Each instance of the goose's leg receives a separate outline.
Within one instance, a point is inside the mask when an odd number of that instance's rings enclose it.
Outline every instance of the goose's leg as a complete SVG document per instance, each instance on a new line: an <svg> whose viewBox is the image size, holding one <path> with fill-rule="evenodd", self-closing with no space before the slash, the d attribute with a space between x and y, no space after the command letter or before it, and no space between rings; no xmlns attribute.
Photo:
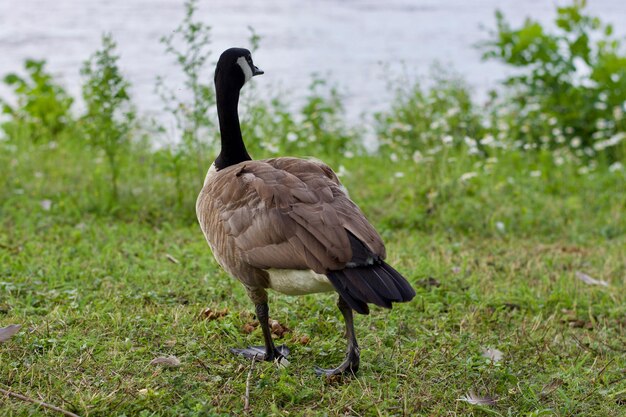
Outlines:
<svg viewBox="0 0 626 417"><path fill-rule="evenodd" d="M317 367L315 369L317 374L329 376L344 374L356 374L358 370L360 361L360 350L358 346L354 331L353 314L352 310L342 297L340 295L337 304L337 305L343 316L346 326L347 350L345 360L337 367L333 369L325 369Z"/></svg>
<svg viewBox="0 0 626 417"><path fill-rule="evenodd" d="M231 349L231 352L242 355L250 359L263 360L268 361L279 360L289 355L289 349L284 345L276 347L271 336L271 331L269 325L269 308L267 302L256 304L256 314L263 332L265 346L252 346L242 349Z"/></svg>

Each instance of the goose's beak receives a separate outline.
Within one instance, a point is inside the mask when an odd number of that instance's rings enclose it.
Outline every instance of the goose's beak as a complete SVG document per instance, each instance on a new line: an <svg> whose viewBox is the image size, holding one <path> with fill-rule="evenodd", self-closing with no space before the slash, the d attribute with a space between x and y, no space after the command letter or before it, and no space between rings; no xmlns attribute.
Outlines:
<svg viewBox="0 0 626 417"><path fill-rule="evenodd" d="M264 71L260 69L256 66L254 66L253 76L261 75L264 74Z"/></svg>

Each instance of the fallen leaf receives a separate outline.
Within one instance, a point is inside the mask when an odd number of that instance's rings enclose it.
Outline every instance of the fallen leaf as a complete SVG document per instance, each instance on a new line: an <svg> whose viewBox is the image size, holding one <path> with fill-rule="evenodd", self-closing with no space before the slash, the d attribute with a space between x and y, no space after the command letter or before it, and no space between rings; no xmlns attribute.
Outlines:
<svg viewBox="0 0 626 417"><path fill-rule="evenodd" d="M493 397L487 396L481 396L477 395L471 390L465 395L458 399L458 401L464 401L470 404L477 405L495 405L497 400Z"/></svg>
<svg viewBox="0 0 626 417"><path fill-rule="evenodd" d="M502 360L503 356L503 352L497 349L493 348L483 348L482 351L482 356L491 360L492 362L497 363Z"/></svg>
<svg viewBox="0 0 626 417"><path fill-rule="evenodd" d="M601 280L597 280L582 272L578 271L576 271L576 277L585 283L589 285L598 285L602 286L607 287L609 286L608 282Z"/></svg>
<svg viewBox="0 0 626 417"><path fill-rule="evenodd" d="M206 308L201 312L200 317L207 320L215 320L223 317L227 315L228 315L229 311L227 307L221 310L214 310L210 308Z"/></svg>
<svg viewBox="0 0 626 417"><path fill-rule="evenodd" d="M179 367L181 364L180 360L175 356L171 355L167 357L158 357L154 359L150 362L150 365L162 365L166 367Z"/></svg>
<svg viewBox="0 0 626 417"><path fill-rule="evenodd" d="M10 325L6 327L2 328L0 328L0 343L4 342L8 340L14 335L20 331L21 325Z"/></svg>
<svg viewBox="0 0 626 417"><path fill-rule="evenodd" d="M171 262L175 264L180 264L180 262L173 256L169 254L165 254L166 258Z"/></svg>

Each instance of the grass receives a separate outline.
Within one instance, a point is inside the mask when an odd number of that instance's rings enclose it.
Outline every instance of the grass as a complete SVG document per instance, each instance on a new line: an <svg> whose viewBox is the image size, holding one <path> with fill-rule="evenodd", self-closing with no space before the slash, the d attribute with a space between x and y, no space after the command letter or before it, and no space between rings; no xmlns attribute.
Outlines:
<svg viewBox="0 0 626 417"><path fill-rule="evenodd" d="M84 416L241 415L250 371L250 415L464 415L591 416L623 415L626 411L626 235L624 173L600 167L582 175L575 164L554 165L549 155L503 151L488 162L453 148L422 163L400 160L392 165L381 157L333 158L344 166L343 182L386 239L389 262L404 273L417 290L415 301L355 318L363 363L358 377L329 382L314 375L313 365L334 366L343 359L343 324L331 294L294 298L271 294L269 315L291 330L277 342L291 346L290 366L283 370L270 363L250 363L229 353L228 348L262 343L260 328L248 334L243 326L254 321L253 308L240 285L217 267L193 217L192 202L198 187L191 183L181 206L173 182L150 152L126 151L118 207L106 212L100 210L107 198L106 166L97 152L86 147L0 143L3 185L0 195L0 327L21 323L22 331L0 346L0 387L48 402ZM34 405L0 395L2 416L23 416L50 413ZM458 399L469 393L496 398L494 405L472 405ZM169 368L149 364L154 358L171 355L180 359L181 367ZM608 287L588 285L576 277L577 271L608 282ZM497 363L481 355L486 347L503 351L503 359ZM211 321L201 314L207 308L228 313ZM476 177L460 180L466 172L476 172Z"/></svg>

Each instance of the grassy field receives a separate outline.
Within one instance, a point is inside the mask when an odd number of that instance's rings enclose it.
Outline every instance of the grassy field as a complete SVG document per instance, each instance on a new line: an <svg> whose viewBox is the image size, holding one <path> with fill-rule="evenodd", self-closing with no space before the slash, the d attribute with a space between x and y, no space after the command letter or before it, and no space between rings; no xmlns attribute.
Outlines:
<svg viewBox="0 0 626 417"><path fill-rule="evenodd" d="M229 353L228 348L262 343L260 328L253 329L253 308L241 286L218 268L193 218L193 191L178 209L171 179L142 152L127 153L119 206L104 213L107 182L98 152L84 148L2 143L2 179L0 214L0 326L22 324L22 331L0 345L0 387L87 416L243 415L246 384L249 388L250 415L438 415L617 416L626 414L626 201L624 172L600 167L580 175L577 164L554 165L549 155L500 152L487 161L453 150L418 163L406 159L393 163L381 157L336 158L351 194L381 232L388 246L388 261L404 273L417 290L417 298L390 311L374 308L371 315L355 318L363 363L358 377L329 381L315 376L313 365L332 366L340 362L344 353L343 324L331 294L293 298L271 294L270 316L289 329L277 341L291 346L290 366L282 369L271 363L250 363ZM0 394L0 414L10 417L52 413L30 403ZM150 364L153 359L173 355L181 361L177 368ZM483 406L463 400L470 393L495 400ZM608 282L608 286L586 284L580 274ZM487 359L483 352L490 347L502 353L501 359Z"/></svg>

